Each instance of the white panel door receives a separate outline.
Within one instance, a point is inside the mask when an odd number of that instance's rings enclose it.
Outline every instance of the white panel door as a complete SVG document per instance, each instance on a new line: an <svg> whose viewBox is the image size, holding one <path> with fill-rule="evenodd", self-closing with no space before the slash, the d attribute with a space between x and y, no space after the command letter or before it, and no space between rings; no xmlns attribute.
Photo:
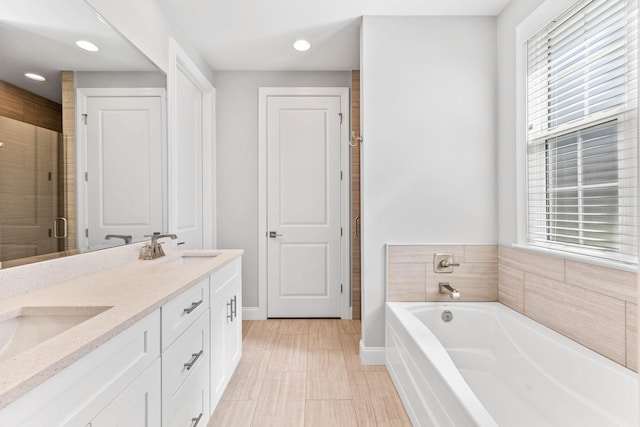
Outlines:
<svg viewBox="0 0 640 427"><path fill-rule="evenodd" d="M196 85L179 67L176 74L177 103L176 116L176 173L176 232L181 249L202 248L203 243L202 226L202 185L203 145L202 122L203 106L202 93Z"/></svg>
<svg viewBox="0 0 640 427"><path fill-rule="evenodd" d="M88 96L86 100L87 150L87 209L88 241L89 247L107 243L104 237L109 234L131 235L134 240L142 240L143 236L163 231L164 210L163 205L162 116L162 98L158 96Z"/></svg>
<svg viewBox="0 0 640 427"><path fill-rule="evenodd" d="M340 211L340 96L270 96L267 100L267 165L268 181L267 185L268 265L268 317L340 317L340 240L341 236Z"/></svg>

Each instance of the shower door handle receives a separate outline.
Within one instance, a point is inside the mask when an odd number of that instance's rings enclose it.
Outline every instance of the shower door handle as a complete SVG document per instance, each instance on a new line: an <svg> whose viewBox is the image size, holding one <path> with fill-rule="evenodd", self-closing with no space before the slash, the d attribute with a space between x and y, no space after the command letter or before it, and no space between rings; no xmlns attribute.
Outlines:
<svg viewBox="0 0 640 427"><path fill-rule="evenodd" d="M53 237L59 239L63 239L68 237L67 221L66 218L62 217L57 217L59 218L54 219L53 226ZM60 232L62 229L62 233Z"/></svg>

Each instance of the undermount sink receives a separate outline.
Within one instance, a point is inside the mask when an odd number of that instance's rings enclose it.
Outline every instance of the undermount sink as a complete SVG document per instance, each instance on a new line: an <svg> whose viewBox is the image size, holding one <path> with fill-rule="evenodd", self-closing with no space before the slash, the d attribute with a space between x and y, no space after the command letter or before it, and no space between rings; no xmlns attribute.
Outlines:
<svg viewBox="0 0 640 427"><path fill-rule="evenodd" d="M24 307L14 312L0 316L0 361L10 358L92 318L111 307Z"/></svg>
<svg viewBox="0 0 640 427"><path fill-rule="evenodd" d="M195 265L204 263L209 261L218 256L219 254L218 252L206 251L199 251L197 252L187 252L183 253L178 256L167 256L167 259L162 262L162 265L176 266L187 265Z"/></svg>

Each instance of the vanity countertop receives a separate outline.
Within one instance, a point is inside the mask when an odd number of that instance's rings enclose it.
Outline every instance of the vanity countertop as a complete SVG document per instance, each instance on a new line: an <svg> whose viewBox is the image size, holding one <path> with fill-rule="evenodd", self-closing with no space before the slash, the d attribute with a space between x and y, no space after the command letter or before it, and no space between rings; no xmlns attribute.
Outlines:
<svg viewBox="0 0 640 427"><path fill-rule="evenodd" d="M107 307L105 311L13 357L0 361L0 409L21 397L54 375L154 311L208 275L242 255L242 250L207 250L201 251L171 251L164 257L149 261L138 260L0 301L0 318L23 308L46 308L48 313L55 313L55 309L66 310L70 307ZM215 254L215 256L198 263L179 265L173 262L184 254L196 255Z"/></svg>

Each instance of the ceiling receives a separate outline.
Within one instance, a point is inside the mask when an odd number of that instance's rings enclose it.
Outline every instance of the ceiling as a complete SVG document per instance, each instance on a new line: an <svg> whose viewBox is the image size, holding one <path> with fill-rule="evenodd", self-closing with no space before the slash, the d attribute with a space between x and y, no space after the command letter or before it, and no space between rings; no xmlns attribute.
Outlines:
<svg viewBox="0 0 640 427"><path fill-rule="evenodd" d="M403 16L430 15L483 15L496 16L510 0L324 0L320 1L298 0L155 0L184 32L214 70L346 70L359 69L359 44L360 24L362 15ZM292 49L292 43L299 38L308 40L312 46L309 51L300 53Z"/></svg>
<svg viewBox="0 0 640 427"><path fill-rule="evenodd" d="M0 20L0 79L54 101L61 102L61 91L60 70L89 71L153 71L157 70L152 63L127 41L98 18L97 14L82 0L21 0L3 2ZM101 47L99 52L91 53L78 48L74 43L78 40L88 40ZM47 78L47 82L35 82L24 77L25 72L37 73Z"/></svg>

